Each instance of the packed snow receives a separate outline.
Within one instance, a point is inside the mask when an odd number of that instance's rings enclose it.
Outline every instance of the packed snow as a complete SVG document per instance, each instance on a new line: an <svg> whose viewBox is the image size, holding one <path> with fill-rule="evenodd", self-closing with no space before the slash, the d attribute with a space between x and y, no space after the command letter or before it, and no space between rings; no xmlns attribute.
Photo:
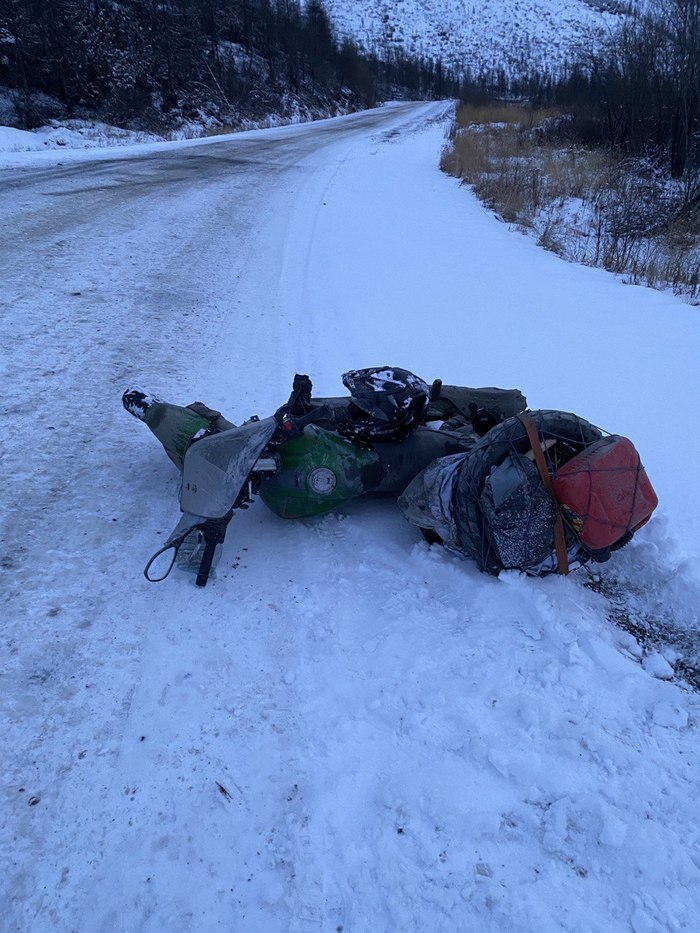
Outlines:
<svg viewBox="0 0 700 933"><path fill-rule="evenodd" d="M694 411L700 353L698 311L669 294L626 285L603 271L566 263L499 221L438 167L449 108L405 104L320 124L121 152L13 154L0 174L3 416L3 621L0 915L6 931L412 931L417 933L695 930L700 909L700 817L697 794L699 695L691 685L698 644L700 492L695 476L700 444ZM144 426L123 411L119 394L133 381L174 402L200 399L236 421L270 413L287 397L295 371L309 373L319 394L341 394L341 372L371 365L403 366L429 381L522 388L532 408L563 408L634 439L661 500L656 516L610 564L562 578L488 577L439 547L429 547L389 500L359 500L319 520L284 522L258 503L233 518L216 579L202 590L183 572L156 586L145 582L141 568L178 521L177 472Z"/></svg>

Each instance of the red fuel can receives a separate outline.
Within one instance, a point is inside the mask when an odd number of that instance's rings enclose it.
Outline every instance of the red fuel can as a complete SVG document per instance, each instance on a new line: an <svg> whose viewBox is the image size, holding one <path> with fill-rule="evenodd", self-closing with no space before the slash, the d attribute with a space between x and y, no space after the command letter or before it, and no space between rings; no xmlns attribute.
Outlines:
<svg viewBox="0 0 700 933"><path fill-rule="evenodd" d="M554 494L562 507L565 517L573 527L584 546L593 551L609 547L631 530L635 530L647 522L659 501L641 462L638 452L630 440L622 436L612 435L596 442L573 458L555 473L552 479Z"/></svg>

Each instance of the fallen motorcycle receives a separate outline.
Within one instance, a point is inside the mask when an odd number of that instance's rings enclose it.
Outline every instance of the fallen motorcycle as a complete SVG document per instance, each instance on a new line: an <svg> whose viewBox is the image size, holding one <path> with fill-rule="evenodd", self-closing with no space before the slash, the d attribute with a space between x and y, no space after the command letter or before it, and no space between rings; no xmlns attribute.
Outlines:
<svg viewBox="0 0 700 933"><path fill-rule="evenodd" d="M510 568L541 576L553 572L565 574L591 560L605 561L649 519L658 501L634 446L627 438L607 434L578 416L558 411L528 411L520 390L443 385L439 379L430 386L408 371L390 366L346 372L342 379L350 395L341 397L314 397L308 376L296 375L289 400L272 415L236 426L202 403L174 406L137 387L123 394L124 408L148 425L182 473L180 492L181 519L164 545L148 562L144 575L154 583L167 577L174 564L196 571L196 584L206 586L235 510L247 508L256 494L280 518L306 518L330 511L361 495L393 495L406 519L420 528L426 538L474 560L480 569L493 575ZM166 555L165 568L155 576L153 567Z"/></svg>

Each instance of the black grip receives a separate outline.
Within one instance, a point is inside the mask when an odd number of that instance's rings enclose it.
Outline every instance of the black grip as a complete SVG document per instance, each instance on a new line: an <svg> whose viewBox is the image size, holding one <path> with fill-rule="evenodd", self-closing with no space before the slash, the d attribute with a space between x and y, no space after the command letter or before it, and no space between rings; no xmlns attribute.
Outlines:
<svg viewBox="0 0 700 933"><path fill-rule="evenodd" d="M435 379L430 387L429 401L432 403L436 402L441 399L442 383L442 379Z"/></svg>
<svg viewBox="0 0 700 933"><path fill-rule="evenodd" d="M210 536L205 533L205 546L204 551L196 579L196 585L200 587L206 586L209 577L217 543L218 543L214 536Z"/></svg>
<svg viewBox="0 0 700 933"><path fill-rule="evenodd" d="M204 587L208 581L217 544L223 544L226 534L227 527L233 515L233 508L224 517L217 519L208 519L201 527L205 541L205 545L196 580L196 586ZM238 499L245 495L245 484ZM243 507L239 503L236 507Z"/></svg>

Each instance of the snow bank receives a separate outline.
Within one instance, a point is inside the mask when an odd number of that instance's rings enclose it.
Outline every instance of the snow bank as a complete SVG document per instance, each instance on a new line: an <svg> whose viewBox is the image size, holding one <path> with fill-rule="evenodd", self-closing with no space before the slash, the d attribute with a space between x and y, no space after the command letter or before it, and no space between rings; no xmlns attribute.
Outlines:
<svg viewBox="0 0 700 933"><path fill-rule="evenodd" d="M10 152L31 151L45 148L45 141L32 132L22 130L11 127L0 126L0 152Z"/></svg>
<svg viewBox="0 0 700 933"><path fill-rule="evenodd" d="M96 121L86 121L72 120L63 122L55 121L50 125L31 131L26 131L13 128L0 126L0 152L12 152L33 151L45 149L83 149L119 146L131 146L142 143L162 141L163 137L150 133L126 130Z"/></svg>

